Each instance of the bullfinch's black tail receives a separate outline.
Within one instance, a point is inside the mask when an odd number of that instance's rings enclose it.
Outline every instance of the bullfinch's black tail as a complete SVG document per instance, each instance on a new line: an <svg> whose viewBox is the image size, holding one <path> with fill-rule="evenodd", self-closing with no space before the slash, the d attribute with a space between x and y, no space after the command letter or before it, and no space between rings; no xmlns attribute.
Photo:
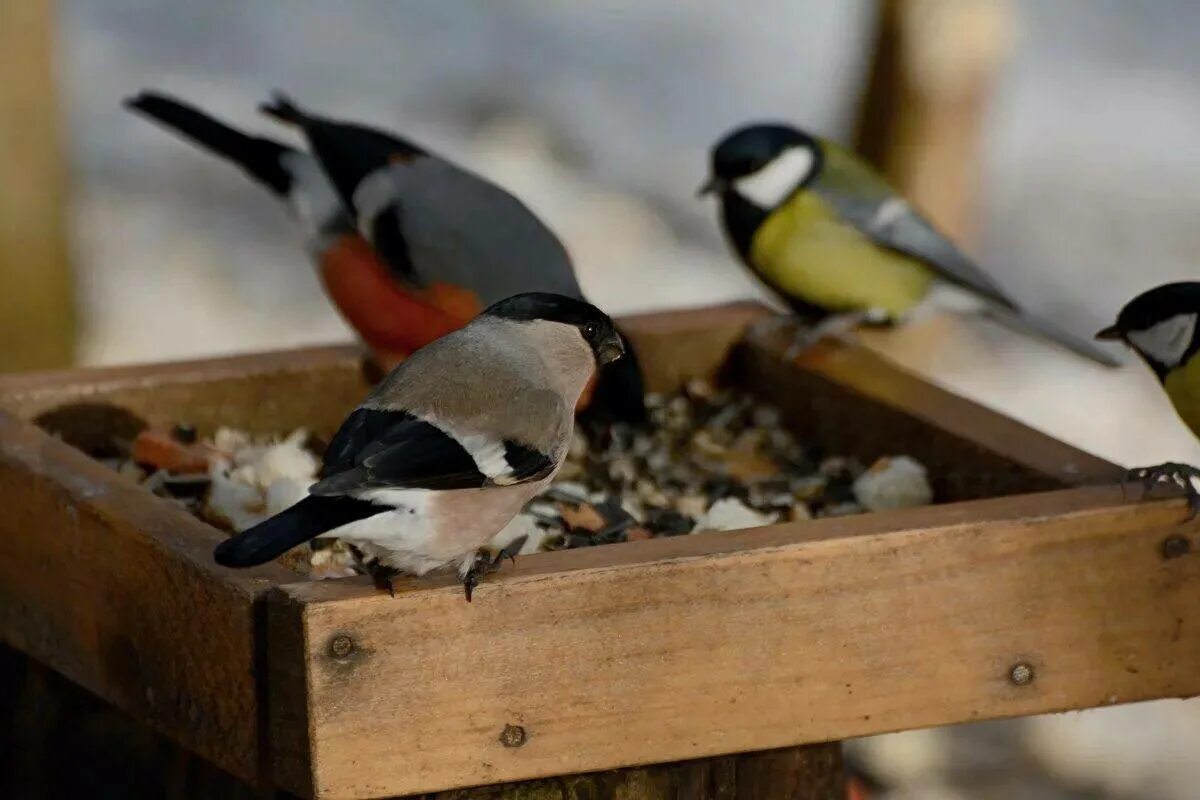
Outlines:
<svg viewBox="0 0 1200 800"><path fill-rule="evenodd" d="M622 422L639 425L646 421L645 392L641 368L634 349L627 337L623 337L626 351L621 358L601 368L593 393L591 402L581 416L586 422Z"/></svg>
<svg viewBox="0 0 1200 800"><path fill-rule="evenodd" d="M266 115L285 123L304 128L313 122L314 118L302 109L284 93L278 90L273 92L271 100L260 104L258 109Z"/></svg>
<svg viewBox="0 0 1200 800"><path fill-rule="evenodd" d="M228 567L249 567L266 563L296 546L343 525L392 510L391 508L344 496L328 497L308 496L295 505L255 526L221 543L214 551L214 559L218 564Z"/></svg>
<svg viewBox="0 0 1200 800"><path fill-rule="evenodd" d="M250 136L230 127L192 106L160 93L145 91L124 101L125 107L149 118L206 148L234 162L252 177L266 185L278 194L283 195L290 190L292 179L283 161L283 156L296 151L282 144L260 137Z"/></svg>

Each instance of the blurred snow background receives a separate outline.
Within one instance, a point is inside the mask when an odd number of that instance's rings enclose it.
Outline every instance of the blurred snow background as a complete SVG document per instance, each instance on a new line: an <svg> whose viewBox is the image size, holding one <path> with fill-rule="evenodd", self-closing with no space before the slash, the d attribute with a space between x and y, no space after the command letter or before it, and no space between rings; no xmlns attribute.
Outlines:
<svg viewBox="0 0 1200 800"><path fill-rule="evenodd" d="M317 109L394 128L510 187L550 223L572 250L586 291L613 313L761 295L727 254L709 206L694 199L709 144L726 129L752 118L789 118L832 137L847 137L865 67L875 5L868 2L667 3L409 2L166 3L147 0L61 0L61 69L72 159L74 252L84 321L82 358L91 364L157 360L349 339L351 335L325 301L283 209L236 171L121 110L120 98L145 86L174 92L237 124L286 136L255 114L254 107L275 86ZM1135 4L1111 0L1019 1L1021 34L991 111L986 147L981 259L1015 295L1084 334L1099 328L1135 293L1165 280L1195 277L1200 259L1200 45L1200 4L1174 0ZM1200 796L1200 712L1194 704L1168 702L1101 712L891 737L862 746L879 769L910 787L905 797L1112 797L1181 800ZM1116 461L1200 460L1200 450L1139 364L1111 373L986 325L972 323L951 336L914 330L874 344L943 384ZM945 776L966 770L976 783L966 795L945 788ZM1010 775L1038 776L1014 794Z"/></svg>

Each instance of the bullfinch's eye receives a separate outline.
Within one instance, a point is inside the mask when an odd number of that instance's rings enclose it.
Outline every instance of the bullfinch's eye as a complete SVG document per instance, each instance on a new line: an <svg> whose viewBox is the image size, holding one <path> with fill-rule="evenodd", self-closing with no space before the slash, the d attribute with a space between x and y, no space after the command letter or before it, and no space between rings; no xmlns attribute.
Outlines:
<svg viewBox="0 0 1200 800"><path fill-rule="evenodd" d="M599 332L599 327L597 323L585 323L583 330L586 337L591 338L595 337Z"/></svg>

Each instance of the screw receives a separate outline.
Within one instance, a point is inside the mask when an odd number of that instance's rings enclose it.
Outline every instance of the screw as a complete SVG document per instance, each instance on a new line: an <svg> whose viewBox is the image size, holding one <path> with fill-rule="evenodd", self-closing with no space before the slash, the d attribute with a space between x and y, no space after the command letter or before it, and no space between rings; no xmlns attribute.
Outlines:
<svg viewBox="0 0 1200 800"><path fill-rule="evenodd" d="M1173 559L1188 554L1191 549L1191 544L1187 537L1178 534L1174 534L1165 538L1162 543L1160 548L1163 559Z"/></svg>
<svg viewBox="0 0 1200 800"><path fill-rule="evenodd" d="M355 646L353 641L350 636L343 634L339 634L334 637L330 644L330 651L333 656L337 658L345 658L349 656L354 652Z"/></svg>
<svg viewBox="0 0 1200 800"><path fill-rule="evenodd" d="M1012 667L1009 674L1010 681L1015 685L1020 686L1024 686L1032 682L1034 678L1034 671L1032 666L1025 662L1019 662Z"/></svg>
<svg viewBox="0 0 1200 800"><path fill-rule="evenodd" d="M499 740L502 745L509 748L517 748L523 746L527 740L527 734L525 730L522 726L513 724L507 724L500 734Z"/></svg>

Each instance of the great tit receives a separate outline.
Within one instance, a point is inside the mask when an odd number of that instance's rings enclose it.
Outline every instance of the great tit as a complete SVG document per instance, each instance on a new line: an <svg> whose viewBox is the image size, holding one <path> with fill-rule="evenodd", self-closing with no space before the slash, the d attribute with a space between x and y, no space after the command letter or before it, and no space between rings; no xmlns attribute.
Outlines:
<svg viewBox="0 0 1200 800"><path fill-rule="evenodd" d="M1195 357L1200 347L1200 332L1196 323L1200 317L1200 282L1177 282L1159 286L1136 297L1122 308L1115 323L1095 334L1097 339L1122 341L1135 351L1157 376L1179 416L1195 435L1200 436L1200 359ZM1187 492L1192 517L1200 510L1200 495L1192 481L1200 476L1200 469L1186 464L1170 462L1154 466L1135 468L1128 473L1130 478L1142 481L1147 488L1159 482L1175 483Z"/></svg>
<svg viewBox="0 0 1200 800"><path fill-rule="evenodd" d="M308 496L287 510L223 542L215 549L215 561L227 567L259 565L308 540L334 536L356 547L376 569L377 582L387 581L397 572L419 575L451 563L456 566L469 601L481 572L500 559L481 548L551 481L565 459L572 436L576 401L597 369L622 357L624 344L609 318L593 306L578 299L546 293L524 293L494 303L468 325L420 349L394 369L343 423L326 450L319 481L310 487Z"/></svg>
<svg viewBox="0 0 1200 800"><path fill-rule="evenodd" d="M528 207L504 189L414 143L388 132L307 112L278 92L273 100L259 107L266 115L299 128L347 208L359 233L376 248L397 284L416 291L436 281L463 288L486 305L520 291L550 292L584 300L569 255L557 237ZM630 348L625 358L601 373L595 387L591 409L599 416L632 423L645 420L643 381L636 356Z"/></svg>
<svg viewBox="0 0 1200 800"><path fill-rule="evenodd" d="M732 246L744 263L800 316L818 326L804 341L866 322L889 323L901 320L923 302L936 281L958 286L979 301L976 306L1001 322L1039 335L1095 361L1112 366L1120 362L1096 346L1020 309L995 281L958 250L866 164L846 149L785 124L755 124L732 131L711 150L711 173L699 194L715 193L720 198L723 227Z"/></svg>

